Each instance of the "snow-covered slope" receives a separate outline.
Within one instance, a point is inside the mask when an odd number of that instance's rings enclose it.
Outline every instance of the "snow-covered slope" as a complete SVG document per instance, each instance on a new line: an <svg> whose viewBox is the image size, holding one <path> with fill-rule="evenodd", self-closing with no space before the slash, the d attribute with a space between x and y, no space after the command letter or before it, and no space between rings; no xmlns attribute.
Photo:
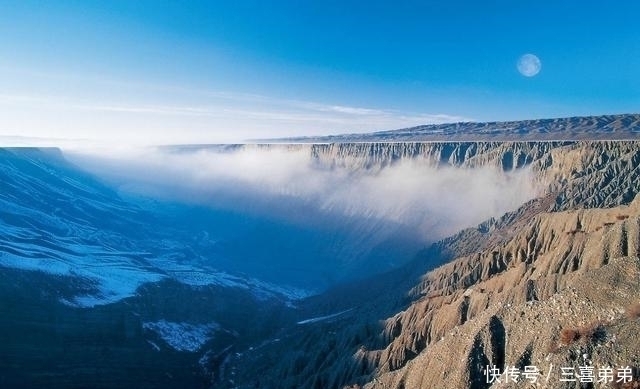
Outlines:
<svg viewBox="0 0 640 389"><path fill-rule="evenodd" d="M133 295L141 285L170 279L196 287L210 285L247 290L260 300L273 298L287 301L306 296L308 292L267 283L251 277L231 274L211 266L214 261L191 247L189 231L182 231L137 204L123 200L114 191L66 162L56 149L0 149L0 180L2 187L0 194L0 267L40 272L68 279L75 293L59 297L61 302L80 307L87 307L114 302Z"/></svg>

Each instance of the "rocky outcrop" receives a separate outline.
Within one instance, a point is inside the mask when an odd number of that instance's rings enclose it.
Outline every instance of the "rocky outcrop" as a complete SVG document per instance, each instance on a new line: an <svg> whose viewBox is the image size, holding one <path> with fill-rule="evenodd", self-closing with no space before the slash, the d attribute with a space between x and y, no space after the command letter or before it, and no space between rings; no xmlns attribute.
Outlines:
<svg viewBox="0 0 640 389"><path fill-rule="evenodd" d="M622 313L627 305L640 298L637 277L640 266L638 258L640 247L640 196L633 204L609 209L593 209L540 214L529 221L526 226L510 239L473 255L462 257L428 273L413 292L422 296L407 309L386 321L385 335L391 342L384 350L371 351L367 358L379 362L379 373L390 380L379 380L387 384L403 381L404 386L419 368L421 375L428 374L429 368L417 362L409 364L421 354L445 361L439 368L431 371L428 383L408 387L453 387L448 380L433 373L452 370L446 366L457 366L457 371L470 373L470 377L459 377L458 387L467 387L465 382L478 382L480 372L476 366L496 365L503 370L506 358L511 366L521 359L543 363L550 343L558 336L559 328L567 324L583 325L595 321L616 323L625 320ZM612 268L623 267L624 273L615 277L627 283L613 288L605 282L599 281L586 288L585 280L594 278L594 274L612 272ZM520 332L519 344L511 340L507 351L506 335L515 332ZM441 353L433 345L445 342L453 352ZM555 306L558 296L562 296L567 311ZM537 321L545 328L531 327L531 323L541 318L542 312L546 312L546 318ZM533 306L536 310L535 315L530 313Z"/></svg>
<svg viewBox="0 0 640 389"><path fill-rule="evenodd" d="M534 163L533 169L539 171L539 176L547 185L547 192L552 193L558 193L551 210L563 210L577 208L607 207L629 203L640 189L640 142L580 142L555 149Z"/></svg>

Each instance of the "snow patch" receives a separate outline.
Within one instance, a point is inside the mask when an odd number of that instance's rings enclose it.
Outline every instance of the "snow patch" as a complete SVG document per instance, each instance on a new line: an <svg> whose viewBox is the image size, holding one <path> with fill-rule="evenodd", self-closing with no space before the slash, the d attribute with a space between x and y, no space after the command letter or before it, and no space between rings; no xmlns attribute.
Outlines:
<svg viewBox="0 0 640 389"><path fill-rule="evenodd" d="M206 324L193 324L182 322L170 322L165 320L161 320L156 322L149 322L143 323L143 328L154 332L160 336L169 346L178 351L193 352L197 351L207 342L211 339L214 332L220 329L220 325L214 322Z"/></svg>
<svg viewBox="0 0 640 389"><path fill-rule="evenodd" d="M53 237L49 248L43 244L28 243L15 237L23 235L34 241L33 231L7 226L0 223L0 231L15 238L4 242L0 240L0 257L0 266L30 271L40 271L51 275L75 277L83 280L92 287L92 291L67 299L59 299L63 303L72 307L86 308L113 303L128 297L134 296L138 287L146 283L154 283L166 278L170 278L184 284L196 287L205 286L215 286L248 290L259 302L274 299L284 300L288 305L297 300L313 295L313 292L291 287L280 286L252 278L241 277L192 263L177 263L169 254L150 258L143 252L109 251L100 246L78 243L59 237Z"/></svg>

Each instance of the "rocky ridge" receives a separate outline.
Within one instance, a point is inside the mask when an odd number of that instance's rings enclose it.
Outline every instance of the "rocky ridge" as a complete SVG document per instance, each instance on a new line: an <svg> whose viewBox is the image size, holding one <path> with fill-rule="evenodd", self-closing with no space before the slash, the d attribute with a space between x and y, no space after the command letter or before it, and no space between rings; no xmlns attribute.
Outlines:
<svg viewBox="0 0 640 389"><path fill-rule="evenodd" d="M577 366L580 361L571 358L579 348L597 366L636 366L640 361L640 347L628 335L632 329L640 330L640 323L625 316L625 308L640 300L638 251L640 246L640 197L630 205L604 209L589 209L540 214L533 218L512 238L475 254L461 257L426 274L411 293L420 297L406 310L386 320L383 335L390 344L383 350L361 352L358 356L363 362L376 364L380 375L370 387L416 388L439 387L485 387L483 368L491 364L501 367L528 364L564 366ZM603 327L601 343L589 342L578 345L562 345L558 339L562 329L589 325L596 322ZM624 344L625 350L616 349Z"/></svg>
<svg viewBox="0 0 640 389"><path fill-rule="evenodd" d="M384 142L423 142L480 141L526 141L599 140L624 140L637 139L640 131L640 114L620 114L595 116L496 122L465 122L425 125L402 129L384 131L362 134L351 134L324 136L288 138L277 140L282 142L325 143Z"/></svg>

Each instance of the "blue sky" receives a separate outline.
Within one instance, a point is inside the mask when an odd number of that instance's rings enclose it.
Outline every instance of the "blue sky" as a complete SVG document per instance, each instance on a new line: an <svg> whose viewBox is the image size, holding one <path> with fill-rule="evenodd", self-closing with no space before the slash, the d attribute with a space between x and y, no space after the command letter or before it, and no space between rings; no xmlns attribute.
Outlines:
<svg viewBox="0 0 640 389"><path fill-rule="evenodd" d="M0 135L155 143L231 142L249 138L373 131L430 123L466 120L488 121L598 114L640 112L640 30L637 26L640 5L631 1L613 3L570 1L419 1L369 2L331 1L322 2L208 1L61 1L9 1L0 3ZM539 56L543 67L535 77L526 77L517 72L516 63L525 52Z"/></svg>

